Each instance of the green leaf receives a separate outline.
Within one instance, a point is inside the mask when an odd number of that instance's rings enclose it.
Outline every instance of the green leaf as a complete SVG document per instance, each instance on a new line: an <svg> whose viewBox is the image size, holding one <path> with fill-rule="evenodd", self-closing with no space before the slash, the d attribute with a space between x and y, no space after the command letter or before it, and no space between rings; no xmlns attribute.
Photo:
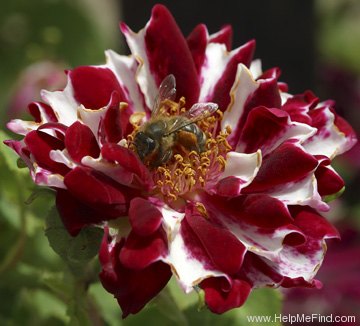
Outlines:
<svg viewBox="0 0 360 326"><path fill-rule="evenodd" d="M98 253L103 233L103 229L92 227L85 227L76 237L72 237L65 228L55 207L53 207L47 216L45 233L48 239L50 245L55 252L67 262L78 262L82 263L90 260Z"/></svg>

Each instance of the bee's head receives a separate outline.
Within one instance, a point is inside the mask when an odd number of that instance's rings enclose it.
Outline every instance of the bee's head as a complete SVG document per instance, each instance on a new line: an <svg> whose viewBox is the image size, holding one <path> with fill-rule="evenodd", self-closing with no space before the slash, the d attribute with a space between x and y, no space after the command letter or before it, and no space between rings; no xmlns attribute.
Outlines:
<svg viewBox="0 0 360 326"><path fill-rule="evenodd" d="M148 135L141 131L135 135L134 140L134 144L139 157L142 161L154 151L156 147L156 141Z"/></svg>

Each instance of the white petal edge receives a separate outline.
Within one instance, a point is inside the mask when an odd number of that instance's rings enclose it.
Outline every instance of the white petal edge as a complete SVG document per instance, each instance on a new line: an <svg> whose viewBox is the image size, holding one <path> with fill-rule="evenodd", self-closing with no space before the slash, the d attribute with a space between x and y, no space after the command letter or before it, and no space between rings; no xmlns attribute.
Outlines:
<svg viewBox="0 0 360 326"><path fill-rule="evenodd" d="M242 187L245 187L250 184L257 174L262 163L262 159L261 150L258 150L257 152L249 154L235 152L231 152L227 153L225 169L219 179L220 180L230 176L233 176L242 180Z"/></svg>
<svg viewBox="0 0 360 326"><path fill-rule="evenodd" d="M349 149L354 145L355 141L350 140L338 129L334 123L335 117L333 113L327 108L324 112L326 115L326 124L323 130L318 134L314 135L309 141L304 143L304 147L307 152L313 155L324 155L332 159L338 155L343 153Z"/></svg>
<svg viewBox="0 0 360 326"><path fill-rule="evenodd" d="M248 98L259 86L259 85L254 79L251 73L244 64L239 64L237 70L235 81L230 92L231 101L227 109L224 113L223 119L221 125L222 129L226 129L226 126L230 126L233 132L235 132L238 123L243 113L245 103ZM229 140L232 136L230 133Z"/></svg>
<svg viewBox="0 0 360 326"><path fill-rule="evenodd" d="M252 61L249 69L254 79L255 79L259 78L262 74L263 73L262 68L262 63L260 59L256 59Z"/></svg>
<svg viewBox="0 0 360 326"><path fill-rule="evenodd" d="M68 81L66 86L63 91L55 91L53 92L45 90L41 90L41 96L44 101L51 106L59 122L67 126L69 126L77 120L77 111L78 103L74 100L73 89L69 76Z"/></svg>
<svg viewBox="0 0 360 326"><path fill-rule="evenodd" d="M147 27L151 24L151 18L146 26L137 33L133 32L130 28L123 24L121 28L131 52L139 63L138 69L136 74L136 78L141 90L145 97L145 101L147 106L151 109L153 106L155 97L158 91L155 80L152 75L150 71L150 67L146 51L145 36Z"/></svg>
<svg viewBox="0 0 360 326"><path fill-rule="evenodd" d="M134 112L144 112L145 110L143 104L143 98L138 85L136 82L136 72L138 68L138 64L134 58L130 56L119 55L115 52L111 50L107 50L105 53L107 61L107 65L110 70L114 73L119 83L127 92L127 97L130 105L134 110Z"/></svg>
<svg viewBox="0 0 360 326"><path fill-rule="evenodd" d="M282 186L281 190L276 190L267 194L273 197L278 199L284 203L288 205L307 205L317 210L325 212L329 210L329 206L324 202L322 200L317 188L317 182L316 178L313 173L308 176L302 180L294 183L290 183Z"/></svg>

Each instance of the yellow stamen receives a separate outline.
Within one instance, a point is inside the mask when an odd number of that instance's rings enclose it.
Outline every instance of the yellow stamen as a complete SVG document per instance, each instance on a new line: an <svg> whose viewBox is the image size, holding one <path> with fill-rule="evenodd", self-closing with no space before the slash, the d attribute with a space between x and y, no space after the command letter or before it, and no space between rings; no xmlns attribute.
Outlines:
<svg viewBox="0 0 360 326"><path fill-rule="evenodd" d="M231 146L227 143L227 138L231 132L231 128L226 128L219 132L223 115L222 111L218 110L215 114L197 122L198 125L207 137L205 147L205 151L200 153L193 151L186 154L182 154L176 153L167 163L157 167L152 171L154 182L157 188L155 191L164 198L168 202L176 201L179 197L186 196L191 192L204 188L210 182L214 182L224 170L226 163L226 154L231 150ZM186 111L184 105L186 100L182 97L178 103L166 99L162 104L161 111L165 116L173 116L181 114ZM131 142L140 125L134 124L134 132L128 136L129 148L135 150ZM203 216L208 217L204 206L199 203L196 205ZM139 120L134 118L131 122Z"/></svg>

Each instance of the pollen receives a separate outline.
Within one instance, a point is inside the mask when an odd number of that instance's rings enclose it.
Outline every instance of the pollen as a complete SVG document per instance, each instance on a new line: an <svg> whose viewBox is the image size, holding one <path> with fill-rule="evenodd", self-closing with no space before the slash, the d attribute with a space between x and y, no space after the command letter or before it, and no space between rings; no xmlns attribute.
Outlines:
<svg viewBox="0 0 360 326"><path fill-rule="evenodd" d="M219 130L222 117L222 113L219 109L214 115L196 123L206 135L206 140L205 151L198 153L195 150L185 154L176 154L168 163L156 168L153 173L153 177L158 190L165 199L170 202L182 198L188 197L192 192L212 187L217 180L220 174L224 171L226 163L226 154L232 149L227 140L227 138L231 132L230 128L227 128L223 131ZM200 210L205 218L207 215L206 210ZM174 110L176 115L178 111Z"/></svg>
<svg viewBox="0 0 360 326"><path fill-rule="evenodd" d="M202 189L211 188L225 168L226 162L226 154L232 149L227 140L232 130L228 127L221 131L221 123L223 116L222 110L218 110L212 115L196 122L198 126L204 133L206 137L205 147L202 152L192 151L186 151L179 153L175 153L171 159L166 163L154 168L148 167L152 174L156 189L151 192L160 196L166 201L170 203L181 198L187 198L193 193ZM168 117L177 116L182 114L186 111L185 106L185 100L182 96L178 102L174 102L168 99L163 102L160 109L163 116ZM128 137L129 148L136 151L132 143L135 135L141 126L141 120L145 117L136 113L130 120L134 131ZM206 210L200 208L202 215L207 216Z"/></svg>

